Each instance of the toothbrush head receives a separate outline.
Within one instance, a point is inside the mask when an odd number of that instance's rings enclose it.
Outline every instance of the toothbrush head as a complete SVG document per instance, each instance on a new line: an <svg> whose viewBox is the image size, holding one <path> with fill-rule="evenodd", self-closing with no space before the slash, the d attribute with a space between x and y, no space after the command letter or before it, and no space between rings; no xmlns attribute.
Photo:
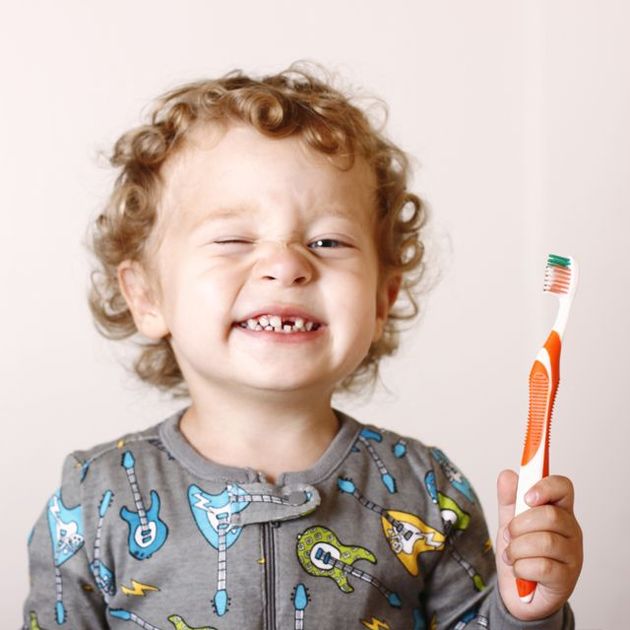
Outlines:
<svg viewBox="0 0 630 630"><path fill-rule="evenodd" d="M548 257L545 272L544 286L543 288L544 292L554 293L560 296L567 295L572 297L576 290L578 273L577 264L574 258L550 254Z"/></svg>

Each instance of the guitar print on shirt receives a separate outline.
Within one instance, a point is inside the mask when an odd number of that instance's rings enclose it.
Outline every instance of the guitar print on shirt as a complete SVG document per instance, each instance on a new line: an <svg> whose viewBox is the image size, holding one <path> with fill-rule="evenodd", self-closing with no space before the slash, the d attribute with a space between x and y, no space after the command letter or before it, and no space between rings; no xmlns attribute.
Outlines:
<svg viewBox="0 0 630 630"><path fill-rule="evenodd" d="M63 585L60 567L77 553L84 546L84 537L81 504L71 509L65 506L61 497L60 489L49 499L47 514L49 531L51 539L55 571L56 592L55 619L58 625L65 623L67 617L63 599Z"/></svg>
<svg viewBox="0 0 630 630"><path fill-rule="evenodd" d="M391 495L397 492L396 480L390 473L383 460L369 441L382 442L383 438L382 433L366 427L360 432L352 449L353 452L360 452L358 446L360 442L366 449L378 469L383 483Z"/></svg>
<svg viewBox="0 0 630 630"><path fill-rule="evenodd" d="M148 510L145 509L144 502L137 481L135 473L135 459L131 451L124 451L121 463L127 475L136 508L135 512L123 506L120 511L121 518L129 524L128 546L130 554L138 560L148 559L163 546L168 536L168 528L164 521L159 518L160 500L158 493L154 490L150 490L150 505Z"/></svg>
<svg viewBox="0 0 630 630"><path fill-rule="evenodd" d="M440 551L444 549L445 537L442 533L426 524L416 515L405 512L386 509L368 499L361 494L352 480L340 477L337 483L339 490L355 497L362 506L375 512L380 515L384 535L392 551L410 574L416 577L419 573L419 555L424 552L435 551Z"/></svg>
<svg viewBox="0 0 630 630"><path fill-rule="evenodd" d="M341 591L348 593L354 592L354 588L348 581L349 574L375 587L386 599L392 607L399 608L403 605L398 594L392 591L372 575L352 565L359 560L366 560L372 564L376 563L376 558L372 552L362 546L349 546L342 544L333 531L323 526L313 526L298 535L296 550L299 561L305 571L311 575L318 577L328 577L334 580Z"/></svg>
<svg viewBox="0 0 630 630"><path fill-rule="evenodd" d="M433 503L439 506L442 519L445 526L446 544L453 558L469 576L473 583L475 589L480 592L485 588L485 583L483 579L476 569L457 550L453 541L453 536L449 536L451 530L458 531L464 531L468 528L471 519L470 515L465 511L451 498L438 491L434 471L428 471L425 476L424 480L427 491Z"/></svg>
<svg viewBox="0 0 630 630"><path fill-rule="evenodd" d="M303 583L298 583L292 593L291 598L294 608L294 626L293 630L304 630L305 626L304 624L305 610L310 600L310 596L306 587Z"/></svg>
<svg viewBox="0 0 630 630"><path fill-rule="evenodd" d="M196 525L208 543L219 552L218 564L217 589L212 601L213 608L217 615L222 616L229 610L230 601L227 590L227 549L234 544L240 535L243 527L232 525L231 520L232 514L239 512L248 507L249 503L236 500L235 495L245 494L244 490L235 484L227 486L221 493L213 494L205 492L195 484L191 484L188 490L188 500Z"/></svg>
<svg viewBox="0 0 630 630"><path fill-rule="evenodd" d="M101 499L99 506L99 514L93 551L93 560L90 564L91 571L97 586L103 595L106 601L109 596L113 596L116 591L116 586L113 572L101 561L101 539L103 523L106 514L113 500L113 494L111 490L106 490Z"/></svg>
<svg viewBox="0 0 630 630"><path fill-rule="evenodd" d="M221 492L214 494L203 491L198 485L192 484L188 490L188 501L196 524L206 540L219 553L218 562L217 589L213 598L212 605L215 612L220 616L224 615L228 610L231 602L227 590L227 549L235 543L243 528L233 522L233 516L247 508L252 503L274 504L280 506L293 506L295 497L289 496L281 496L264 492L248 492L236 483L227 485ZM303 492L299 502L308 501L312 498L309 493Z"/></svg>

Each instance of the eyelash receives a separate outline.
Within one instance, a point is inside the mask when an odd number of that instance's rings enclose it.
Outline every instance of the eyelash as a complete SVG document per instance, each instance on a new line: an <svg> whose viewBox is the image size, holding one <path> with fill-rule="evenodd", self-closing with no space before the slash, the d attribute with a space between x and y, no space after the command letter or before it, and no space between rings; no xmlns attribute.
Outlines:
<svg viewBox="0 0 630 630"><path fill-rule="evenodd" d="M329 242L333 242L343 247L346 245L341 241L337 239L324 238L322 239L316 239L313 243Z"/></svg>
<svg viewBox="0 0 630 630"><path fill-rule="evenodd" d="M313 243L329 242L333 242L343 247L347 245L338 239L323 238L321 239L316 239ZM249 242L247 241L237 239L228 239L230 240L218 241L214 241L214 243L219 244L244 243Z"/></svg>

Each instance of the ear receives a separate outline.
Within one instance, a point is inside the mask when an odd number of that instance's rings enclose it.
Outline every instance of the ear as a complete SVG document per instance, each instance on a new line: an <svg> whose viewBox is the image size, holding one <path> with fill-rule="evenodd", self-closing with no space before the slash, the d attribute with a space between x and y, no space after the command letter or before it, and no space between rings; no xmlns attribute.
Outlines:
<svg viewBox="0 0 630 630"><path fill-rule="evenodd" d="M372 343L377 342L382 336L384 328L388 318L389 313L398 296L402 280L402 275L396 274L383 282L377 293L377 297L375 330Z"/></svg>
<svg viewBox="0 0 630 630"><path fill-rule="evenodd" d="M152 288L147 272L137 261L125 260L117 266L117 275L119 287L130 310L138 331L143 335L154 340L158 340L164 337L169 332L158 301L155 296L155 292Z"/></svg>

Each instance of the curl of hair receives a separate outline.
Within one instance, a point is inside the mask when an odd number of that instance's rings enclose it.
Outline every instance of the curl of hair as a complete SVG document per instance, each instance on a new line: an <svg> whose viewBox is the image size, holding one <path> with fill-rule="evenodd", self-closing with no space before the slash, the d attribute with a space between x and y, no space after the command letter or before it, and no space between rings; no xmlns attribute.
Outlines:
<svg viewBox="0 0 630 630"><path fill-rule="evenodd" d="M162 187L161 166L181 145L192 125L209 121L246 123L272 139L298 135L313 149L333 159L340 169L351 168L357 155L365 159L376 175L377 222L376 234L380 264L379 284L397 273L402 276L398 299L391 309L380 340L373 343L360 365L338 385L337 392L354 393L377 381L380 358L395 353L399 345L400 321L414 319L420 310L414 290L423 275L424 245L419 236L426 219L426 207L417 195L407 190L410 169L407 155L372 125L365 112L350 102L352 98L332 86L332 81L322 67L326 79L321 79L297 61L282 72L256 79L234 70L217 79L202 80L182 85L158 97L152 106L149 123L129 130L116 141L108 162L120 171L105 207L91 227L88 245L98 265L92 272L88 300L99 333L111 339L124 339L138 332L118 284L117 266L126 259L135 260L149 266L147 243L155 225ZM140 379L178 397L189 395L168 338L141 343L139 355L132 366ZM400 307L400 297L405 297L412 308L407 313ZM346 167L339 166L339 157L349 160Z"/></svg>

